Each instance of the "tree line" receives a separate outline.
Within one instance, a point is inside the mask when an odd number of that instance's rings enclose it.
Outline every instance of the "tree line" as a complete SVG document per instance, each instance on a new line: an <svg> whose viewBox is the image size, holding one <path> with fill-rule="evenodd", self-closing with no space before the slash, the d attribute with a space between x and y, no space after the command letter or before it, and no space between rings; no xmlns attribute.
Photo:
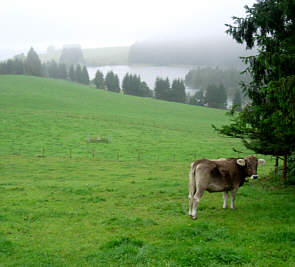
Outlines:
<svg viewBox="0 0 295 267"><path fill-rule="evenodd" d="M211 84L204 90L199 90L191 97L190 98L190 104L194 105L205 106L216 108L225 109L227 106L227 96L225 88L222 83L217 86L216 84Z"/></svg>
<svg viewBox="0 0 295 267"><path fill-rule="evenodd" d="M182 103L186 103L186 98L184 81L180 79L174 79L170 87L170 82L168 78L164 79L159 77L156 79L154 91L149 88L146 82L142 81L140 75L126 73L122 81L122 92L127 95L131 95L143 97L153 97L157 99ZM98 89L103 89L119 93L121 92L120 83L118 76L111 71L106 74L105 79L102 72L98 70L97 71L93 82Z"/></svg>
<svg viewBox="0 0 295 267"><path fill-rule="evenodd" d="M47 77L57 79L63 79L84 84L89 84L89 75L86 66L81 66L80 64L67 66L65 63L58 63L53 60L42 64L40 59L38 55L32 47L26 57L24 54L18 55L13 58L3 62L0 62L0 74L8 74L27 75L43 77Z"/></svg>
<svg viewBox="0 0 295 267"><path fill-rule="evenodd" d="M224 100L225 96L233 105L238 105L238 110L240 110L244 103L247 102L247 97L243 94L241 85L241 81L245 83L250 83L250 76L245 73L242 73L238 70L233 68L227 69L221 69L217 67L205 67L194 69L189 71L185 77L185 82L190 88L194 88L198 90L195 95L191 96L191 104L201 105L202 106L217 107L221 105L223 107ZM214 105L215 100L217 100L218 104ZM215 91L214 95L210 94ZM212 99L210 99L212 95Z"/></svg>
<svg viewBox="0 0 295 267"><path fill-rule="evenodd" d="M119 93L122 91L124 94L145 97L153 97L157 99L168 101L219 108L227 108L227 96L226 91L223 85L216 86L215 84L211 84L208 88L198 91L192 96L186 95L185 88L185 82L180 79L173 80L171 84L168 78L165 79L158 77L155 82L154 90L151 90L146 83L147 82L142 81L139 75L126 73L122 81L122 89L120 86L120 81L117 75L111 71L107 73L105 77L102 73L98 70L93 81L89 81L89 75L86 66L82 66L78 63L69 65L62 62L58 63L53 60L42 64L37 53L31 48L26 56L22 54L14 57L15 58L0 63L0 74L19 74L53 78L56 79L63 79L88 85L93 83L97 88ZM241 105L241 100L235 104ZM194 77L191 74L187 76Z"/></svg>

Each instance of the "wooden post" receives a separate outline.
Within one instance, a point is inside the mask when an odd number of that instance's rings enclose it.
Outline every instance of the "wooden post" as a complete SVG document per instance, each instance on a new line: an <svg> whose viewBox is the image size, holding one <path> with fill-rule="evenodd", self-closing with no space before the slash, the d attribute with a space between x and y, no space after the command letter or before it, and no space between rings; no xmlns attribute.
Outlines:
<svg viewBox="0 0 295 267"><path fill-rule="evenodd" d="M278 171L279 161L279 156L276 156L275 161L275 175L278 175Z"/></svg>
<svg viewBox="0 0 295 267"><path fill-rule="evenodd" d="M95 155L95 153L93 149L92 154L92 158L94 161Z"/></svg>
<svg viewBox="0 0 295 267"><path fill-rule="evenodd" d="M287 154L284 154L283 170L283 178L282 176L284 183L286 181L287 167Z"/></svg>
<svg viewBox="0 0 295 267"><path fill-rule="evenodd" d="M72 149L70 147L69 152L69 157L71 160L72 156Z"/></svg>

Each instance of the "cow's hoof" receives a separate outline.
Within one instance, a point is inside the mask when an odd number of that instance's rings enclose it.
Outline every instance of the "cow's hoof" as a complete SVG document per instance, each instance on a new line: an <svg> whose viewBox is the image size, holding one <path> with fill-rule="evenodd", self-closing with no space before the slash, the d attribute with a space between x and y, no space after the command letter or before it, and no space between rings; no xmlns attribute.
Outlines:
<svg viewBox="0 0 295 267"><path fill-rule="evenodd" d="M191 216L193 220L196 220L197 218L197 216Z"/></svg>

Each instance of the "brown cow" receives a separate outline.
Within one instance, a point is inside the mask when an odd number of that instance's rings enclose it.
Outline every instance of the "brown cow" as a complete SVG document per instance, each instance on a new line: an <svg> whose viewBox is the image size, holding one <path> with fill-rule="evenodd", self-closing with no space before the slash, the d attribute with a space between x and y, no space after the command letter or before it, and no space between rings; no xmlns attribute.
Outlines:
<svg viewBox="0 0 295 267"><path fill-rule="evenodd" d="M233 158L214 160L203 159L194 161L191 165L189 179L189 214L193 219L197 219L197 206L205 190L209 192L224 192L224 201L223 208L227 207L228 192L231 191L231 208L234 209L234 202L236 193L239 187L243 185L246 177L251 177L251 179L258 179L257 170L257 165L266 163L264 159L258 159L254 156L248 156L244 159L238 158Z"/></svg>

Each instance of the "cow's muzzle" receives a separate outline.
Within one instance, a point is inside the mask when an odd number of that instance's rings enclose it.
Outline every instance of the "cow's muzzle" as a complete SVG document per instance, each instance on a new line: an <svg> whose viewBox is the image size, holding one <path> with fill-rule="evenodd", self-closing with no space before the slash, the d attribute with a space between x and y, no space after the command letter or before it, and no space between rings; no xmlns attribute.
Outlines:
<svg viewBox="0 0 295 267"><path fill-rule="evenodd" d="M258 175L253 175L252 174L251 179L257 179L258 177Z"/></svg>

